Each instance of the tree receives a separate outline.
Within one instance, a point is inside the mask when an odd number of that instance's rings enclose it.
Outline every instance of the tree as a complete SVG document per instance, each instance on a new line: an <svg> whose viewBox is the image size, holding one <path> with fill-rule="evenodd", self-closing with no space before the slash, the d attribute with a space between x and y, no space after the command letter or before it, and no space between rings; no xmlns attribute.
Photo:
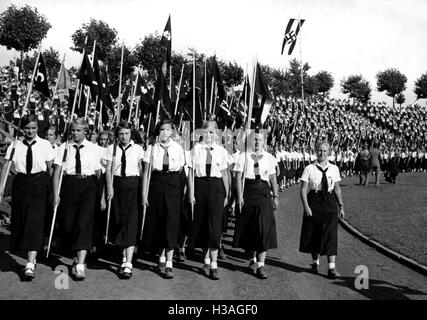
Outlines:
<svg viewBox="0 0 427 320"><path fill-rule="evenodd" d="M398 103L400 106L401 109L402 105L406 100L406 99L403 93L398 93L400 94L397 94L395 98L397 104Z"/></svg>
<svg viewBox="0 0 427 320"><path fill-rule="evenodd" d="M106 61L108 58L111 52L115 47L117 43L117 31L102 20L96 20L92 18L89 23L83 24L81 28L76 30L71 37L74 45L71 49L75 51L82 52L83 50L86 37L87 37L87 44L86 48L89 52L88 53L92 52L93 48L94 41L96 40L96 55L99 60Z"/></svg>
<svg viewBox="0 0 427 320"><path fill-rule="evenodd" d="M162 48L160 46L160 41L162 36L157 32L156 33L152 33L144 37L144 39L135 47L134 54L136 58L148 72L150 78L154 78L155 73L160 69L163 63L163 56L164 56ZM172 64L173 66L176 59L172 54Z"/></svg>
<svg viewBox="0 0 427 320"><path fill-rule="evenodd" d="M417 99L423 98L427 98L427 72L419 77L415 83L414 93L417 95Z"/></svg>
<svg viewBox="0 0 427 320"><path fill-rule="evenodd" d="M402 92L406 89L406 84L407 80L406 76L396 69L392 68L381 72L378 72L376 76L377 80L377 90L380 92L386 91L387 95L393 98L393 108L395 101L395 96Z"/></svg>
<svg viewBox="0 0 427 320"><path fill-rule="evenodd" d="M108 66L108 72L110 77L109 78L111 83L119 78L120 72L121 58L122 50L122 46L116 45L111 50L107 58L106 62ZM122 82L128 76L130 75L133 70L133 66L138 66L138 61L136 56L125 46L123 53L123 77Z"/></svg>
<svg viewBox="0 0 427 320"><path fill-rule="evenodd" d="M5 46L9 50L12 48L20 52L21 69L23 69L23 60L24 53L32 49L36 49L41 41L45 38L48 31L51 27L51 25L43 15L38 13L37 9L27 5L21 8L18 8L14 5L10 5L0 16L0 45Z"/></svg>
<svg viewBox="0 0 427 320"><path fill-rule="evenodd" d="M301 91L302 86L301 81L301 64L295 58L290 61L290 65L289 69L285 73L285 79L286 77L288 91L287 94L296 98L301 98L302 90ZM306 87L306 83L308 75L308 71L311 67L306 62L303 67L303 74L304 88Z"/></svg>
<svg viewBox="0 0 427 320"><path fill-rule="evenodd" d="M323 97L333 88L334 84L334 80L332 74L326 71L320 71L314 76L317 83L319 93L322 93Z"/></svg>
<svg viewBox="0 0 427 320"><path fill-rule="evenodd" d="M224 62L220 61L223 63L219 63L219 66L222 74L224 85L228 87L236 86L242 83L243 79L243 68L238 65L235 61L231 62Z"/></svg>
<svg viewBox="0 0 427 320"><path fill-rule="evenodd" d="M342 80L341 84L342 88L342 92L345 94L349 94L349 97L359 101L363 103L367 103L370 99L371 93L371 88L369 82L360 75L351 75L346 79Z"/></svg>

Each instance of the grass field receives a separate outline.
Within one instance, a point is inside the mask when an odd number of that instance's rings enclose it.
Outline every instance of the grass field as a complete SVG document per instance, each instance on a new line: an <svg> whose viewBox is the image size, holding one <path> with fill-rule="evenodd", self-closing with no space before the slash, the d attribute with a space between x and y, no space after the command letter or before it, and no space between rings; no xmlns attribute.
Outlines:
<svg viewBox="0 0 427 320"><path fill-rule="evenodd" d="M374 177L370 176L370 184L366 187L356 185L358 178L347 178L341 182L346 212L346 220L354 227L372 239L422 264L427 266L427 173L407 173L398 175L396 184L392 185L384 181L383 176L380 188L373 185Z"/></svg>

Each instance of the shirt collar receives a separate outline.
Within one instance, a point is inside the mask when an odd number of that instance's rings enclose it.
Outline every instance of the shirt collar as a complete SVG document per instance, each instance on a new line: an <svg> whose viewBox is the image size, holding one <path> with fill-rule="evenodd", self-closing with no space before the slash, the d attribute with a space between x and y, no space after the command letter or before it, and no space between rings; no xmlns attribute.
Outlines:
<svg viewBox="0 0 427 320"><path fill-rule="evenodd" d="M163 143L159 142L159 145L162 147L170 147L172 144L172 138L171 140L170 138L168 143Z"/></svg>
<svg viewBox="0 0 427 320"><path fill-rule="evenodd" d="M330 164L328 160L326 162L326 166L323 168L325 169L330 167ZM322 166L318 163L317 159L314 163L314 165L321 167Z"/></svg>
<svg viewBox="0 0 427 320"><path fill-rule="evenodd" d="M127 145L127 149L128 148L134 145L134 141L132 140L130 140L129 144ZM122 147L124 147L119 143L118 145Z"/></svg>
<svg viewBox="0 0 427 320"><path fill-rule="evenodd" d="M87 138L84 138L80 145L84 146L86 147L89 142L89 141L85 139ZM76 142L72 141L71 145L74 146L74 145L78 145Z"/></svg>

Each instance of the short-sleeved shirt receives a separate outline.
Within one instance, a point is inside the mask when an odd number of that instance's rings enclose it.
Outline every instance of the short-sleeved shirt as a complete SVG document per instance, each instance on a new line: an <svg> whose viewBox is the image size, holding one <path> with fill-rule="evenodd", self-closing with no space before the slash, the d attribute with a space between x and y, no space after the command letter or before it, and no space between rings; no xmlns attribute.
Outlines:
<svg viewBox="0 0 427 320"><path fill-rule="evenodd" d="M221 171L229 167L229 158L228 153L225 148L215 143L210 147L214 149L210 150L212 157L211 166L210 177L214 177L221 178L222 176ZM208 146L204 143L199 143L194 146L191 152L191 160L189 163L189 167L195 169L195 177L206 177L206 168L207 150Z"/></svg>
<svg viewBox="0 0 427 320"><path fill-rule="evenodd" d="M94 175L96 170L101 170L102 168L101 162L102 158L102 154L99 149L99 146L85 139L84 139L81 144L83 146L80 150L81 172L82 175ZM76 175L75 165L76 167L76 149L74 145L78 146L75 142L71 141L68 144L68 150L66 162L64 168L65 173L69 175ZM58 149L55 157L54 164L57 165L62 166L64 151L68 143L63 143Z"/></svg>
<svg viewBox="0 0 427 320"><path fill-rule="evenodd" d="M144 149L139 145L137 143L136 145L132 139L125 151L126 161L126 167L125 172L126 176L139 176L140 174L139 164L142 160L144 156ZM121 176L121 165L122 167L121 158L123 153L123 149L117 144L113 171L115 176ZM113 161L114 145L109 145L106 149L102 159L105 161Z"/></svg>
<svg viewBox="0 0 427 320"><path fill-rule="evenodd" d="M274 156L267 152L263 150L257 157L258 158L257 163L258 161L260 179L265 181L269 181L269 175L276 175L276 166L277 162ZM245 169L245 178L250 179L255 179L254 167L256 155L254 152L248 151L250 152L240 154L234 170L237 172L243 172Z"/></svg>
<svg viewBox="0 0 427 320"><path fill-rule="evenodd" d="M33 162L31 173L33 174L38 173L43 171L47 171L46 162L54 160L55 155L54 151L50 142L37 136L34 138L35 143L31 146ZM13 159L10 158L11 151L13 147L13 142L8 148L5 157L6 160L10 160L13 162L15 169L18 173L26 173L26 158L28 147L24 144L22 140L18 140L16 143Z"/></svg>
<svg viewBox="0 0 427 320"><path fill-rule="evenodd" d="M318 163L317 161L312 164L306 166L300 179L300 180L308 183L309 190L321 191L322 187L321 183L323 174L316 166ZM326 175L328 183L328 192L330 192L334 189L335 183L341 181L339 170L337 166L327 162L325 169L327 168Z"/></svg>
<svg viewBox="0 0 427 320"><path fill-rule="evenodd" d="M169 171L176 172L180 170L184 166L186 161L185 157L184 150L181 145L174 141L171 138L167 144L157 143L154 144L153 154L152 161L152 170L159 171L163 170L163 161L165 153L165 149L167 146L167 150L169 165ZM146 163L150 163L150 159L152 151L153 146L151 144L147 149L144 156L143 161Z"/></svg>

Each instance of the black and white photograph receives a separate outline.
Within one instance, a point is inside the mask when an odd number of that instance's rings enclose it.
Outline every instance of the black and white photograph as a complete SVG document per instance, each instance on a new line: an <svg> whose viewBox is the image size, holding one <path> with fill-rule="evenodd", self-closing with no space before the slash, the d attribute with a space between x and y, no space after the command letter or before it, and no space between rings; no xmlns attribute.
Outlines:
<svg viewBox="0 0 427 320"><path fill-rule="evenodd" d="M427 300L427 0L266 0L178 0L0 0L0 300L114 300L163 301L158 316L219 318L226 315L267 318L268 303L279 312L290 301Z"/></svg>

